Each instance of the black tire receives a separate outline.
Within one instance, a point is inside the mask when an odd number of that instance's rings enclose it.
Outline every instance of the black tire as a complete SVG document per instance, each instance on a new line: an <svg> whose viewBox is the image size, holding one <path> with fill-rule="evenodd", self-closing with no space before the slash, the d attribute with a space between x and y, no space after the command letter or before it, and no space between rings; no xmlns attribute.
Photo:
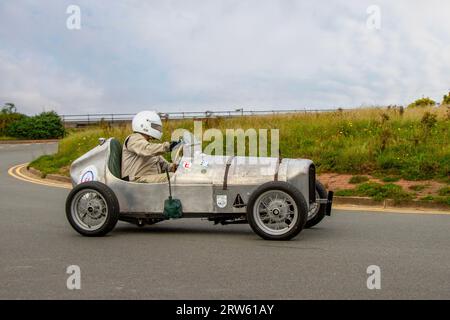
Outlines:
<svg viewBox="0 0 450 320"><path fill-rule="evenodd" d="M294 186L288 183L284 182L272 181L274 182L269 182L262 185L255 190L250 197L247 206L247 218L250 225L254 232L262 238L266 240L290 240L299 234L303 229L307 219L307 207L306 200L298 189ZM292 228L284 234L278 235L269 234L259 226L254 215L254 206L259 197L266 192L273 190L281 191L289 195L294 201L297 207L298 215L297 219Z"/></svg>
<svg viewBox="0 0 450 320"><path fill-rule="evenodd" d="M69 194L66 201L66 216L71 226L79 233L84 236L94 237L103 236L110 232L114 228L118 221L120 212L118 200L114 193L109 187L102 183L94 181L90 182L87 182L77 185ZM72 203L76 198L79 193L88 190L88 189L93 190L103 197L104 201L106 204L106 218L102 225L97 230L87 230L80 226L75 219L72 212Z"/></svg>
<svg viewBox="0 0 450 320"><path fill-rule="evenodd" d="M305 227L306 228L310 228L316 225L321 222L324 218L326 214L326 204L319 204L319 209L315 216L306 222ZM327 192L323 184L318 181L316 181L316 191L318 194L320 199L327 199Z"/></svg>

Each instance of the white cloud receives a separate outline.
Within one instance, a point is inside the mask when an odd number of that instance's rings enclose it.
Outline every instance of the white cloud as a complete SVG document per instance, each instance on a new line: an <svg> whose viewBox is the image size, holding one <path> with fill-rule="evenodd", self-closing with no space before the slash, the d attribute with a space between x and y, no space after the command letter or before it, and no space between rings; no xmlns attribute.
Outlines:
<svg viewBox="0 0 450 320"><path fill-rule="evenodd" d="M102 89L97 87L92 83L88 81L81 76L68 71L62 70L46 59L42 58L38 58L30 55L18 57L13 57L0 50L0 73L2 80L0 83L0 101L5 102L13 102L20 112L32 114L37 112L53 110L63 113L68 112L74 113L81 112L96 112L96 106L101 105L104 98Z"/></svg>
<svg viewBox="0 0 450 320"><path fill-rule="evenodd" d="M184 5L179 2L158 6L157 10L151 5L143 5L133 18L129 27L144 46L159 53L167 61L172 77L174 94L190 96L202 95L209 96L211 101L243 104L250 103L258 105L318 106L405 103L423 94L440 98L450 83L450 57L449 53L450 37L449 2L431 1L420 4L400 1L393 5L387 1L381 1L382 17L382 29L378 32L366 28L366 6L360 2L339 1L315 4L306 4L300 1L291 1L289 7L283 2L261 1L218 2L213 1L201 6ZM331 82L336 84L328 89L322 84Z"/></svg>

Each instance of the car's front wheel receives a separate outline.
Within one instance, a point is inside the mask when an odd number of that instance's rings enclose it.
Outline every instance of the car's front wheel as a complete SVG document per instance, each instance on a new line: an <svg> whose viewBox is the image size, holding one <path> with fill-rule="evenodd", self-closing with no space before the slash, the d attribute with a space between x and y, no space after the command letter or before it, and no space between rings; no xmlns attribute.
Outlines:
<svg viewBox="0 0 450 320"><path fill-rule="evenodd" d="M85 236L104 236L114 228L117 223L119 216L119 203L114 193L109 187L102 183L93 181L95 182L88 182L77 185L69 194L66 201L66 215L69 222L74 229L79 233Z"/></svg>
<svg viewBox="0 0 450 320"><path fill-rule="evenodd" d="M302 194L292 185L285 182L269 182L259 187L250 197L247 206L247 218L251 227L255 233L264 239L269 240L290 240L301 232L307 220L307 207L306 202Z"/></svg>

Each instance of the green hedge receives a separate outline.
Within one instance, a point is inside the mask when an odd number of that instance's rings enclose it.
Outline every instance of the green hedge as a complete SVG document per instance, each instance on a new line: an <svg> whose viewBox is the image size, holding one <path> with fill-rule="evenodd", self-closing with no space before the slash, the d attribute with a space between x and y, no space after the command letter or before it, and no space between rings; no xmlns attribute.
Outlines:
<svg viewBox="0 0 450 320"><path fill-rule="evenodd" d="M65 131L64 126L60 118L57 113L53 112L44 112L32 117L23 117L18 120L11 123L6 127L6 135L17 138L30 139L47 139L60 138L65 135Z"/></svg>
<svg viewBox="0 0 450 320"><path fill-rule="evenodd" d="M25 118L26 118L26 116L22 114L18 113L0 113L0 136L6 136L8 135L7 130L9 126L13 123L21 120Z"/></svg>

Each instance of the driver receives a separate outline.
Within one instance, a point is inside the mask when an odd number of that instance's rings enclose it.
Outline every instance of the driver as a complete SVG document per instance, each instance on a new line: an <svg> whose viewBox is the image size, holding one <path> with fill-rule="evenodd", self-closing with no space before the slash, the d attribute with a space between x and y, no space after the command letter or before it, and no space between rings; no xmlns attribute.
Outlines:
<svg viewBox="0 0 450 320"><path fill-rule="evenodd" d="M179 142L168 142L158 143L162 135L162 123L158 114L153 111L142 111L135 115L132 121L132 129L134 133L130 135L126 138L123 146L122 159L122 178L130 181L147 183L166 182L167 180L166 170L174 172L177 166L169 162L162 157L163 154L172 150Z"/></svg>

